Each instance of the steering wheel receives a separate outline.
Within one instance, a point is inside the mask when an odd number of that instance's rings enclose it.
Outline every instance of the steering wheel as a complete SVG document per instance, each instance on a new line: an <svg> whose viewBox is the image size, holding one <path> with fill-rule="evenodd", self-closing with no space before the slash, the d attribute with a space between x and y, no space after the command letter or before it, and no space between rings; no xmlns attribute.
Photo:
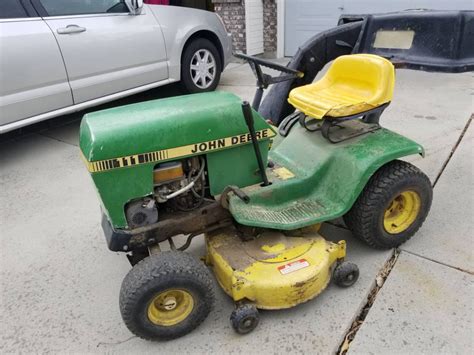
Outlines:
<svg viewBox="0 0 474 355"><path fill-rule="evenodd" d="M303 77L304 73L301 72L276 63L256 57L247 55L242 53L235 53L234 55L235 57L243 59L250 63L253 63L259 65L288 74L293 74L297 76L298 77Z"/></svg>
<svg viewBox="0 0 474 355"><path fill-rule="evenodd" d="M258 110L263 96L263 92L268 86L272 84L294 79L301 78L305 75L303 72L289 68L285 66L266 60L252 56L246 55L242 53L234 53L234 56L238 58L243 59L248 62L257 80L257 88L252 105L253 110ZM280 72L284 74L272 77L270 74L263 73L261 66L266 67Z"/></svg>

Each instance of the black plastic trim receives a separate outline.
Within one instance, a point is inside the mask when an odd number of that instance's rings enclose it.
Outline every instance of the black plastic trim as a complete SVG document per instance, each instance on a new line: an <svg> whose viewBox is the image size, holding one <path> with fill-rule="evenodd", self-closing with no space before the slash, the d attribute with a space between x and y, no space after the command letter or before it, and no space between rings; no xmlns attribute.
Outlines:
<svg viewBox="0 0 474 355"><path fill-rule="evenodd" d="M102 219L101 224L106 240L108 247L111 251L120 251L124 252L129 251L129 245L132 234L124 231L119 230L115 230L111 225L106 215L102 213Z"/></svg>
<svg viewBox="0 0 474 355"><path fill-rule="evenodd" d="M42 5L40 1L41 0L30 0L32 5L38 14L42 17L48 17L49 15Z"/></svg>
<svg viewBox="0 0 474 355"><path fill-rule="evenodd" d="M29 17L39 17L39 15L31 3L30 0L19 0L22 6L23 6Z"/></svg>
<svg viewBox="0 0 474 355"><path fill-rule="evenodd" d="M259 111L265 119L269 119L278 126L283 119L295 110L287 101L287 97L292 88L312 83L316 75L327 63L342 55L360 53L370 53L379 55L387 58L398 68L438 72L447 72L454 73L465 72L474 70L474 47L471 42L474 35L474 11L447 11L417 10L371 15L342 15L337 26L314 36L301 46L288 64L289 68L303 72L305 77L273 84L260 106ZM376 34L379 29L395 30L415 30L415 35L411 49L394 49L374 48L373 44Z"/></svg>

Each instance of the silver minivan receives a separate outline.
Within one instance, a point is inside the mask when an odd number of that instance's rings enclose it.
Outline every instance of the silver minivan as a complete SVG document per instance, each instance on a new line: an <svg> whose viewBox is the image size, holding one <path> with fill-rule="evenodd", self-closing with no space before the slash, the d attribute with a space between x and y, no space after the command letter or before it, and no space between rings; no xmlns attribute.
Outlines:
<svg viewBox="0 0 474 355"><path fill-rule="evenodd" d="M231 39L221 20L215 13L182 7L143 4L143 0L0 0L0 134L53 117L80 110L173 82L181 81L183 88L190 93L214 90L218 84L221 72L231 58Z"/></svg>

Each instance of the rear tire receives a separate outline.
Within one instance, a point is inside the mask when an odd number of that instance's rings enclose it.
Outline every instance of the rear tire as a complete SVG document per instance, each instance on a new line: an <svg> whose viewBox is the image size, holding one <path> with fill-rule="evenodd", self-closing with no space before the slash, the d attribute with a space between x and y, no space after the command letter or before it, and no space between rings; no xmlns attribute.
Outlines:
<svg viewBox="0 0 474 355"><path fill-rule="evenodd" d="M218 51L215 45L210 41L204 38L199 38L192 40L185 48L182 56L181 69L181 88L187 93L196 93L214 91L219 83L222 69L221 59Z"/></svg>
<svg viewBox="0 0 474 355"><path fill-rule="evenodd" d="M182 336L192 331L208 316L214 302L213 282L209 271L205 265L188 254L181 252L172 251L161 253L147 257L132 268L123 281L120 293L120 311L125 324L130 331L141 338L149 340L167 340Z"/></svg>
<svg viewBox="0 0 474 355"><path fill-rule="evenodd" d="M378 249L388 249L400 246L414 235L422 225L428 214L432 201L432 187L429 179L421 170L409 163L403 161L395 160L381 167L371 178L349 212L344 217L344 221L355 237Z"/></svg>

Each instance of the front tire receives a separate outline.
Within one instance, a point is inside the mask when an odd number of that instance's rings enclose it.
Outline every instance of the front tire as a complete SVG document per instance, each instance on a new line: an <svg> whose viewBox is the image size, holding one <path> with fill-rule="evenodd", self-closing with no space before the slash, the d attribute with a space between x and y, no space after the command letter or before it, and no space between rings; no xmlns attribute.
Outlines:
<svg viewBox="0 0 474 355"><path fill-rule="evenodd" d="M381 167L371 178L351 209L344 217L344 221L355 236L374 248L383 249L388 249L400 246L414 235L422 225L428 214L432 201L432 188L429 179L421 170L407 162L396 160Z"/></svg>
<svg viewBox="0 0 474 355"><path fill-rule="evenodd" d="M197 38L186 46L183 53L181 67L181 85L184 91L188 93L197 93L211 91L215 90L219 82L222 68L221 58L215 45L210 41L204 38Z"/></svg>
<svg viewBox="0 0 474 355"><path fill-rule="evenodd" d="M120 293L120 311L125 324L130 331L141 338L149 340L165 340L177 338L190 332L198 326L208 315L214 302L214 294L212 280L210 273L204 265L190 255L182 252L170 251L172 252L163 252L146 258L133 267L123 281Z"/></svg>

